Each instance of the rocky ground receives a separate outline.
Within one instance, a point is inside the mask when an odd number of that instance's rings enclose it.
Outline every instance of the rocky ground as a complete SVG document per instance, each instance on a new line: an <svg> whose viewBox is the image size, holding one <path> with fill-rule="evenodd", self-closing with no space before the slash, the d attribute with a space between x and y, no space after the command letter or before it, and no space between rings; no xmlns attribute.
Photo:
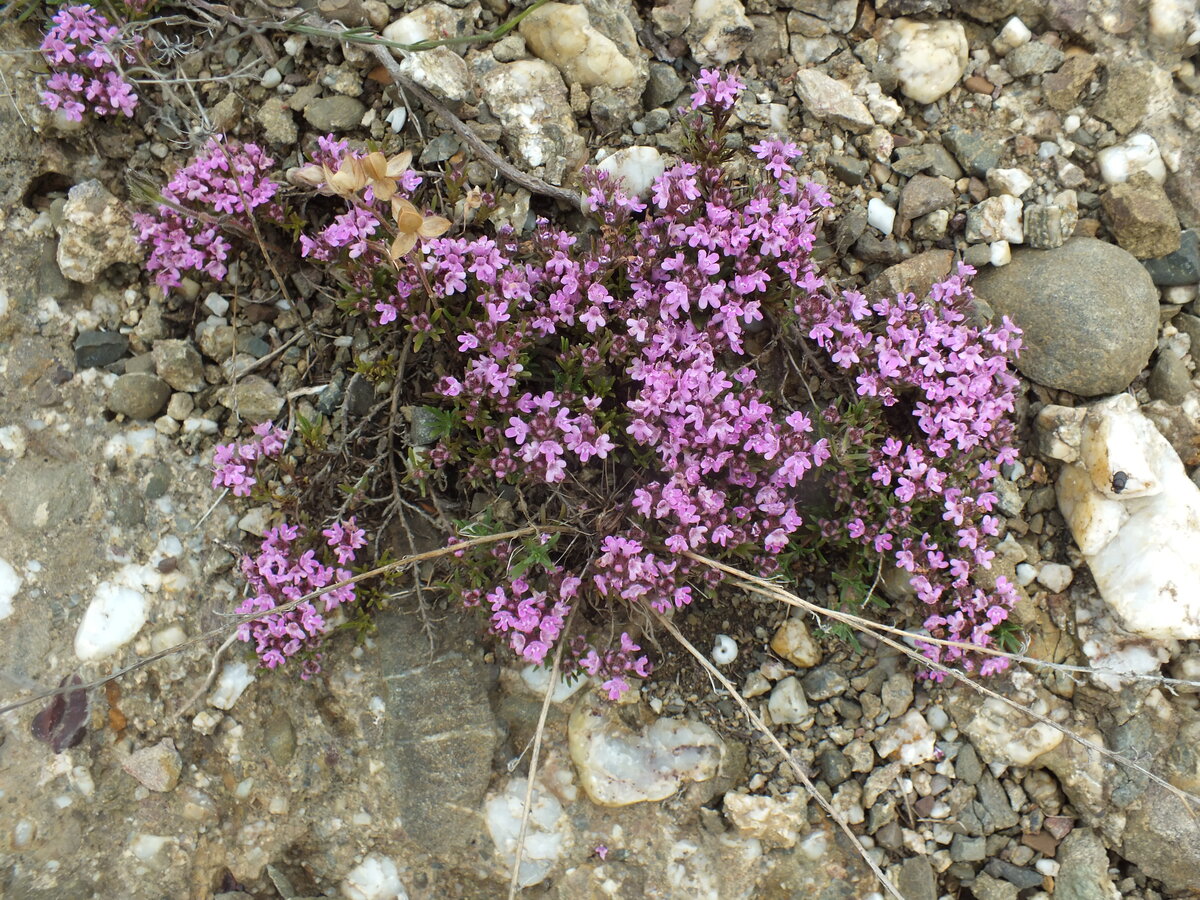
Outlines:
<svg viewBox="0 0 1200 900"><path fill-rule="evenodd" d="M882 292L925 289L961 257L976 266L983 309L1012 316L1026 331L1023 458L997 483L1007 527L998 562L1027 593L1019 612L1036 659L1198 679L1200 394L1191 347L1200 341L1199 15L1194 0L1088 3L1075 0L671 0L655 6L588 0L580 5L546 4L500 40L410 54L401 67L518 168L561 186L578 166L635 145L669 156L682 139L673 114L698 66L738 62L750 88L737 111L737 140L784 133L805 145L804 175L828 184L837 201L818 250L833 280ZM297 11L276 0L261 6L184 4L141 26L155 70L136 118L69 129L37 104L40 35L32 23L0 25L0 698L14 701L76 672L88 680L219 625L239 595L235 558L263 517L209 491L211 447L254 420L326 416L341 435L374 404L347 370L354 341L304 268L286 267L283 287L247 256L223 285L190 283L169 299L150 284L126 215L132 173L159 182L211 131L262 141L285 167L325 131L411 149L428 170L465 151L472 183L487 183L495 171L429 110L399 97L368 47L267 27ZM0 892L9 898L504 897L544 684L497 656L475 620L436 605L433 644L405 596L360 646L343 633L319 680L259 672L241 646L196 645L91 692L82 741L71 747L70 710L44 743L31 734L36 705L0 716ZM725 633L740 651L724 668L907 900L1200 897L1200 826L1183 799L1122 760L1200 794L1200 712L1193 689L1027 667L988 685L1093 744L1091 749L962 686L923 686L911 661L869 637L851 649L781 607L734 594L676 617L679 628L704 651ZM656 678L615 708L578 683L555 696L547 721L521 879L528 897L864 898L884 895L867 866L714 681L665 635ZM328 1L300 4L405 41L488 31L518 11L505 0L422 4ZM549 199L498 181L507 219L572 214ZM1126 397L1081 419L1083 405L1111 393Z"/></svg>

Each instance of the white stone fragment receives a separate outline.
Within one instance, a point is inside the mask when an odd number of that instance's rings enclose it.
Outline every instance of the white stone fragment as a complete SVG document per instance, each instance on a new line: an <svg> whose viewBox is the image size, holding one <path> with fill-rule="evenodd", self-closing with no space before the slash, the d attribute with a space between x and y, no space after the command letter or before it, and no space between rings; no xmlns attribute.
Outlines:
<svg viewBox="0 0 1200 900"><path fill-rule="evenodd" d="M957 21L943 20L925 22L904 18L897 18L886 31L881 43L899 80L901 89L905 95L919 103L928 104L935 102L951 90L964 74L969 57L969 49L963 25Z"/></svg>
<svg viewBox="0 0 1200 900"><path fill-rule="evenodd" d="M807 831L807 795L798 791L792 791L782 797L747 794L739 791L726 793L723 799L723 811L726 818L742 836L762 841L768 848L790 848L796 845L801 831Z"/></svg>
<svg viewBox="0 0 1200 900"><path fill-rule="evenodd" d="M1001 765L1029 766L1037 757L1061 744L1064 738L1063 733L1050 725L1034 720L997 698L985 698L982 703L974 692L964 691L956 696L955 719L963 733L972 741L982 758L994 761ZM1019 670L1012 670L1010 677L1015 689L1011 699L1046 717L1052 712L1051 701L1062 707L1061 703L1036 683L1032 676Z"/></svg>
<svg viewBox="0 0 1200 900"><path fill-rule="evenodd" d="M1018 47L1030 41L1032 37L1032 32L1019 18L1014 16L1006 23L992 43L992 47L998 55L1002 57Z"/></svg>
<svg viewBox="0 0 1200 900"><path fill-rule="evenodd" d="M872 198L868 201L867 212L868 225L877 229L885 236L892 234L896 214L896 210L889 206L880 198Z"/></svg>
<svg viewBox="0 0 1200 900"><path fill-rule="evenodd" d="M17 573L14 567L4 558L0 557L0 620L6 619L13 613L13 602L22 584L23 580Z"/></svg>
<svg viewBox="0 0 1200 900"><path fill-rule="evenodd" d="M876 740L875 751L883 758L893 757L906 766L911 766L935 758L935 733L923 715L918 710L910 710L897 722L889 723Z"/></svg>
<svg viewBox="0 0 1200 900"><path fill-rule="evenodd" d="M174 842L174 838L168 836L147 834L142 833L135 836L130 846L130 851L135 858L146 864L153 864L164 848Z"/></svg>
<svg viewBox="0 0 1200 900"><path fill-rule="evenodd" d="M992 194L1004 194L1020 198L1034 183L1034 179L1022 169L1016 168L995 168L987 172L987 181L988 187Z"/></svg>
<svg viewBox="0 0 1200 900"><path fill-rule="evenodd" d="M1062 469L1057 486L1059 506L1088 565L1101 595L1131 634L1160 639L1200 639L1200 520L1200 488L1190 479L1172 446L1141 413L1133 396L1122 394L1094 403L1083 418L1079 461Z"/></svg>
<svg viewBox="0 0 1200 900"><path fill-rule="evenodd" d="M10 426L0 427L0 452L15 459L20 459L24 457L27 447L27 439L23 428L19 424Z"/></svg>
<svg viewBox="0 0 1200 900"><path fill-rule="evenodd" d="M797 724L809 717L810 713L806 698L799 680L794 676L788 676L775 685L768 700L768 708L772 721L779 724Z"/></svg>
<svg viewBox="0 0 1200 900"><path fill-rule="evenodd" d="M1004 241L1017 244L1024 242L1023 220L1023 206L1019 198L1009 195L1000 195L988 198L970 209L967 214L966 231L966 239L972 243Z"/></svg>
<svg viewBox="0 0 1200 900"><path fill-rule="evenodd" d="M539 696L544 696L549 684L551 673L550 667L530 664L522 668L520 673L522 681L531 691ZM566 677L559 678L551 698L553 703L562 703L577 693L579 689L588 683L588 678L580 673L575 673Z"/></svg>
<svg viewBox="0 0 1200 900"><path fill-rule="evenodd" d="M253 683L255 678L246 662L242 661L226 663L223 667L215 689L208 699L209 705L219 709L227 710L231 709L249 685Z"/></svg>
<svg viewBox="0 0 1200 900"><path fill-rule="evenodd" d="M1025 587L1032 583L1037 577L1038 571L1036 567L1026 562L1022 562L1015 567L1016 583L1022 587Z"/></svg>
<svg viewBox="0 0 1200 900"><path fill-rule="evenodd" d="M595 28L591 23L587 6L550 2L531 11L520 23L519 30L533 55L550 63L560 70L567 84L577 83L586 88L607 85L614 88L628 87L638 82L639 68L623 55L615 42ZM630 40L635 40L632 26L628 26ZM628 25L628 19L621 23Z"/></svg>
<svg viewBox="0 0 1200 900"><path fill-rule="evenodd" d="M1012 258L1010 243L1007 240L993 241L989 246L989 262L992 267L1001 267L1010 263Z"/></svg>
<svg viewBox="0 0 1200 900"><path fill-rule="evenodd" d="M754 26L746 15L745 7L740 0L696 0L691 4L690 18L685 37L697 62L705 66L723 66L739 58L754 38Z"/></svg>
<svg viewBox="0 0 1200 900"><path fill-rule="evenodd" d="M98 586L94 598L85 612L76 634L74 645L76 655L82 661L88 662L102 659L117 651L135 637L147 620L149 603L144 593L131 585L106 581Z"/></svg>
<svg viewBox="0 0 1200 900"><path fill-rule="evenodd" d="M407 900L408 896L406 889L400 879L397 866L392 859L378 854L370 854L346 876L340 887L342 895L349 900Z"/></svg>
<svg viewBox="0 0 1200 900"><path fill-rule="evenodd" d="M526 887L538 884L546 878L564 850L567 837L562 805L555 796L535 784L522 854L519 878L519 886ZM524 811L528 780L523 777L511 780L503 791L488 798L484 808L484 815L495 849L506 871L510 870L514 860Z"/></svg>
<svg viewBox="0 0 1200 900"><path fill-rule="evenodd" d="M392 131L397 134L402 131L407 121L407 109L403 107L396 107L389 112L385 118L385 121Z"/></svg>
<svg viewBox="0 0 1200 900"><path fill-rule="evenodd" d="M626 193L646 199L653 184L666 170L666 161L657 148L651 147L637 146L620 149L604 158L595 168L609 173L619 182Z"/></svg>
<svg viewBox="0 0 1200 900"><path fill-rule="evenodd" d="M719 634L715 636L712 658L716 664L722 666L727 665L735 661L738 655L738 644L730 635Z"/></svg>
<svg viewBox="0 0 1200 900"><path fill-rule="evenodd" d="M1096 156L1102 179L1107 184L1124 183L1137 172L1145 172L1161 184L1166 179L1166 169L1160 153L1158 145L1154 138L1144 132L1130 136L1125 142L1101 150Z"/></svg>
<svg viewBox="0 0 1200 900"><path fill-rule="evenodd" d="M1040 567L1037 577L1038 582L1054 593L1061 593L1071 584L1074 574L1073 570L1068 566L1060 563L1045 563Z"/></svg>
<svg viewBox="0 0 1200 900"><path fill-rule="evenodd" d="M568 729L570 752L578 772L580 783L591 800L598 805L614 807L640 802L661 800L673 794L687 782L707 780L715 776L726 752L724 742L712 729L702 723L683 719L660 718L644 729L635 730L625 723L611 704L593 694L578 706L570 718Z"/></svg>

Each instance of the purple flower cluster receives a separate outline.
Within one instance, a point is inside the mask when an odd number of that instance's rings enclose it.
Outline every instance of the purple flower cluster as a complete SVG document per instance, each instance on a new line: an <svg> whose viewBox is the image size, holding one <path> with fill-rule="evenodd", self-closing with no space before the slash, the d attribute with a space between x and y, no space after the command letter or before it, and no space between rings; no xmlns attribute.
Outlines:
<svg viewBox="0 0 1200 900"><path fill-rule="evenodd" d="M766 574L805 562L797 547L822 543L904 568L927 611L930 634L986 644L1013 601L1012 587L1001 579L991 592L977 587L999 525L989 484L1010 450L1014 379L1006 359L1020 344L1011 322L994 329L969 324L968 269L936 286L928 299L904 295L870 304L859 293L831 293L810 260L822 211L833 204L825 188L795 178L796 144L771 138L752 145L762 170L747 181L728 173L723 130L742 88L736 77L706 70L697 79L690 154L653 183L647 201L628 195L604 173L590 173L586 198L600 229L583 238L540 221L526 242L504 227L494 237L444 236L424 240L417 255L387 258L381 228L385 218L366 195L317 236L303 239L305 255L343 266L356 287L359 307L414 334L446 335L451 345L434 359L433 387L447 414L446 434L412 470L414 479L447 468L469 487L508 484L594 537L561 548L506 544L476 548L456 573L469 606L487 604L493 630L524 660L544 663L576 609L586 619L619 605L675 610L722 579L687 555L704 554ZM806 398L793 405L779 381L767 384L757 362L787 331L798 331L810 344L808 376L825 372L820 355L843 377L826 383L840 397L823 411ZM617 646L601 651L580 634L570 638L567 666L603 676L614 694L650 666L627 633ZM810 506L800 482L830 464L835 515L823 516ZM330 144L317 162L332 171L349 151ZM930 656L971 666L969 656L930 649Z"/></svg>
<svg viewBox="0 0 1200 900"><path fill-rule="evenodd" d="M102 117L121 113L131 118L139 100L132 87L118 71L114 54L123 52L115 48L119 38L119 29L87 3L61 9L53 17L54 26L45 34L40 50L52 70L42 97L42 104L52 110L62 110L67 120L80 123L87 108ZM134 58L127 50L122 53L126 62L132 62Z"/></svg>
<svg viewBox="0 0 1200 900"><path fill-rule="evenodd" d="M279 457L290 436L290 432L273 426L271 422L267 421L251 428L257 438L248 442L217 445L214 451L212 488L229 488L235 496L245 497L250 495L252 489L257 482L254 473L260 460Z"/></svg>
<svg viewBox="0 0 1200 900"><path fill-rule="evenodd" d="M907 574L918 599L931 610L923 625L935 637L986 647L1017 598L1015 588L1001 575L991 593L978 588L980 569L988 569L995 554L987 544L999 535L1000 519L992 514L997 501L991 487L1001 465L1016 460L1012 415L1018 381L1009 369L1009 356L1020 351L1020 332L1006 316L998 328L982 328L969 322L971 291L964 280L975 272L961 264L958 273L933 286L929 303L908 293L870 303L858 292L844 291L838 304L816 294L798 297L795 309L803 330L853 382L856 399L847 404L847 412L827 411L827 422L846 427L849 444L867 450L857 465L847 459L833 477L839 517L820 522L824 538L837 542L847 537L875 554L886 554ZM877 422L887 422L884 408L901 414L908 426L868 439L866 428L848 419L874 409ZM925 653L937 662L960 662L970 672L978 660L961 649L925 646ZM1002 670L1008 661L993 656L979 661L982 675Z"/></svg>
<svg viewBox="0 0 1200 900"><path fill-rule="evenodd" d="M326 545L336 557L337 565L326 565L321 562L316 548L301 549L306 530L301 526L282 523L266 532L258 556L243 556L241 569L253 594L237 607L237 614L264 613L325 587L352 578L352 572L341 567L355 561L355 551L366 544L365 534L353 517L344 522L339 521L322 532ZM244 642L253 641L262 666L274 669L302 651L313 651L329 629L329 623L311 602L305 602L284 613L269 615L238 626L237 637ZM320 599L325 614L355 600L354 585L346 585L323 594ZM313 655L303 661L301 677L307 679L320 671L319 656Z"/></svg>
<svg viewBox="0 0 1200 900"><path fill-rule="evenodd" d="M214 138L209 141L203 151L175 174L161 192L165 201L153 214L137 213L133 218L141 242L151 245L151 252L146 268L157 273L154 280L165 291L179 286L184 272L204 273L216 281L225 278L231 245L222 234L222 226L232 225L247 231L252 230L251 216L262 215L269 219L279 219L282 211L275 199L279 187L268 177L273 161L257 144Z"/></svg>

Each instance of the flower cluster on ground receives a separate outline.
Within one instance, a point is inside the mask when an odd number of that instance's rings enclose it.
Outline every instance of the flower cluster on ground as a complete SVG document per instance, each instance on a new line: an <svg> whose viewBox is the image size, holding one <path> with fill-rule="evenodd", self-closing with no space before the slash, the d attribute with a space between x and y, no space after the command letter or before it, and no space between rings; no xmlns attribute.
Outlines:
<svg viewBox="0 0 1200 900"><path fill-rule="evenodd" d="M877 299L827 285L810 258L830 196L822 186L796 178L797 145L767 138L750 146L758 166L735 178L724 136L742 86L735 76L707 69L697 78L686 153L639 199L602 172L585 174L585 196L595 227L577 234L540 219L529 236L504 226L487 233L453 222L422 203L422 178L408 168L412 156L356 148L331 136L320 139L307 164L288 173L291 183L333 198L333 211L299 236L302 256L327 267L347 292L342 308L364 316L382 342L395 332L426 359L425 399L437 409L438 435L409 458L409 483L421 491L436 477L485 494L512 491L558 531L462 548L450 584L468 605L484 608L493 632L527 663L546 664L562 642L563 669L595 675L614 698L652 670L635 628L615 629L614 612L628 620L689 606L712 592L723 580L704 558L795 582L825 564L865 575L882 565L900 572L928 635L982 647L993 645L1017 596L1013 584L987 576L1000 526L991 485L999 466L1013 459L1011 418L1017 381L1008 366L1021 341L1012 322L976 323L966 266L934 286L930 294ZM262 151L215 142L163 192L173 204L200 203L245 225L253 214L280 215ZM170 287L186 268L222 275L227 252L215 225L165 207L138 223L155 247L159 283ZM274 530L263 545L267 568L244 567L262 609L288 597L264 572L287 572L296 590L320 586L290 562L290 532ZM315 639L313 613L253 631L265 664L275 666ZM253 462L266 448L221 450L214 483L245 496L254 485ZM929 658L988 673L1004 665L967 650L927 645ZM463 524L461 537L478 534L478 520ZM772 353L782 363L769 370L761 362Z"/></svg>
<svg viewBox="0 0 1200 900"><path fill-rule="evenodd" d="M132 117L139 101L132 85L125 80L117 65L117 53L127 64L135 61L129 45L121 46L120 30L88 3L62 7L53 17L53 26L45 35L39 49L51 70L41 102L51 110L61 110L68 121L81 122L86 111L102 117L120 115Z"/></svg>
<svg viewBox="0 0 1200 900"><path fill-rule="evenodd" d="M239 614L265 613L352 577L352 572L345 567L355 561L356 552L366 544L365 533L352 517L344 522L339 520L321 532L325 544L305 540L308 536L305 527L284 522L266 531L258 555L242 557L241 570L251 593L235 610ZM330 627L325 616L356 598L354 585L343 585L326 591L315 601L305 601L284 612L270 615L239 625L237 639L252 643L263 667L276 668L303 651L301 677L307 679L320 672L320 655L314 652ZM323 557L333 556L333 562L322 562Z"/></svg>
<svg viewBox="0 0 1200 900"><path fill-rule="evenodd" d="M161 201L152 213L136 213L133 218L141 242L149 246L150 252L146 265L147 270L155 273L155 282L165 291L179 287L186 273L203 274L218 282L226 277L232 244L226 235L230 229L241 232L243 237L254 238L253 216L269 221L281 218L281 207L275 199L279 186L269 178L274 162L257 144L212 138L198 155L176 173L161 191Z"/></svg>

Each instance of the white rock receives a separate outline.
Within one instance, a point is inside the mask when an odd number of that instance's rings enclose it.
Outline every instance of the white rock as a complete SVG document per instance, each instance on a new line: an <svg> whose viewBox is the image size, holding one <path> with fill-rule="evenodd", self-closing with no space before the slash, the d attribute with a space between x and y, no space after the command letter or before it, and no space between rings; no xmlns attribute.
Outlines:
<svg viewBox="0 0 1200 900"><path fill-rule="evenodd" d="M243 661L227 662L223 667L216 686L208 701L209 705L219 709L227 710L231 709L249 685L253 683L255 678L251 672L247 663Z"/></svg>
<svg viewBox="0 0 1200 900"><path fill-rule="evenodd" d="M706 781L716 774L726 752L723 740L707 725L683 719L660 718L644 729L635 731L622 720L614 706L593 694L578 706L570 718L568 730L570 750L582 786L592 802L604 806L617 807L639 802L665 799L690 781Z"/></svg>
<svg viewBox="0 0 1200 900"><path fill-rule="evenodd" d="M981 758L1004 765L1028 766L1038 757L1060 745L1065 735L1054 727L1034 720L1000 700L993 698L982 699L974 692L964 689L954 695L952 706L956 723L977 749ZM1010 676L1014 689L1011 699L1048 718L1052 710L1065 713L1065 706L1037 684L1035 679L1026 672L1013 669Z"/></svg>
<svg viewBox="0 0 1200 900"><path fill-rule="evenodd" d="M98 586L94 597L85 613L76 633L74 645L76 656L85 662L103 659L115 652L134 638L148 619L148 598L139 590L132 586L105 581Z"/></svg>
<svg viewBox="0 0 1200 900"><path fill-rule="evenodd" d="M1149 0L1149 17L1150 31L1157 42L1177 50L1181 49L1190 42L1189 38L1200 28L1200 8L1195 0Z"/></svg>
<svg viewBox="0 0 1200 900"><path fill-rule="evenodd" d="M567 85L578 83L587 89L604 84L617 89L635 85L639 79L639 67L623 55L615 42L592 26L586 6L551 2L536 9L522 20L519 30L532 54L559 68ZM631 25L628 30L630 41L637 41Z"/></svg>
<svg viewBox="0 0 1200 900"><path fill-rule="evenodd" d="M781 724L797 724L809 717L810 713L806 698L799 680L794 676L787 676L775 685L768 700L768 710L773 722Z"/></svg>
<svg viewBox="0 0 1200 900"><path fill-rule="evenodd" d="M13 613L13 602L22 584L23 580L17 573L14 567L4 558L0 557L0 620L6 619Z"/></svg>
<svg viewBox="0 0 1200 900"><path fill-rule="evenodd" d="M1123 393L1090 406L1083 419L1078 461L1064 468L1057 484L1059 507L1090 568L1100 594L1131 634L1163 639L1200 639L1200 520L1200 489L1192 482L1171 445L1141 413L1133 396Z"/></svg>
<svg viewBox="0 0 1200 900"><path fill-rule="evenodd" d="M27 451L27 440L24 429L19 425L15 425L0 427L0 451L14 459L22 459Z"/></svg>
<svg viewBox="0 0 1200 900"><path fill-rule="evenodd" d="M543 698L550 681L551 671L549 667L530 664L522 668L520 673L522 681L531 691ZM579 673L575 673L566 677L559 678L551 698L553 703L562 703L577 693L580 688L588 684L588 678Z"/></svg>
<svg viewBox="0 0 1200 900"><path fill-rule="evenodd" d="M989 262L992 267L1000 267L1009 264L1012 258L1011 250L1011 246L1007 240L999 240L991 243L989 247Z"/></svg>
<svg viewBox="0 0 1200 900"><path fill-rule="evenodd" d="M394 133L400 133L403 129L407 121L407 109L403 107L396 107L385 117L385 121Z"/></svg>
<svg viewBox="0 0 1200 900"><path fill-rule="evenodd" d="M918 710L910 710L897 722L889 723L877 738L875 744L876 752L883 758L893 757L906 766L915 765L935 758L935 733L923 715Z"/></svg>
<svg viewBox="0 0 1200 900"><path fill-rule="evenodd" d="M340 887L342 895L349 900L407 900L408 896L406 889L400 879L396 864L392 859L378 854L370 854L346 876Z"/></svg>
<svg viewBox="0 0 1200 900"><path fill-rule="evenodd" d="M1061 593L1071 584L1074 574L1073 570L1068 566L1060 563L1045 563L1040 567L1037 577L1038 582L1054 593Z"/></svg>
<svg viewBox="0 0 1200 900"><path fill-rule="evenodd" d="M92 179L71 187L63 208L62 219L57 228L59 235L57 258L59 266L64 276L74 281L91 284L111 264L140 262L144 255L144 249L138 241L125 206L98 181Z"/></svg>
<svg viewBox="0 0 1200 900"><path fill-rule="evenodd" d="M745 794L741 791L725 793L722 804L724 816L742 836L762 841L768 848L790 848L796 845L800 832L808 830L806 811L807 795L799 791L791 791L782 797Z"/></svg>
<svg viewBox="0 0 1200 900"><path fill-rule="evenodd" d="M402 56L400 67L405 74L440 98L452 102L462 102L473 95L474 82L464 60L450 47L436 47L428 50L408 53L393 51ZM459 34L465 27L469 27L478 13L478 7L454 9L444 3L429 2L387 26L381 34L385 39L403 44L409 44Z"/></svg>
<svg viewBox="0 0 1200 900"><path fill-rule="evenodd" d="M951 90L963 76L969 57L969 49L963 26L960 22L943 20L924 22L899 17L886 30L881 42L883 50L895 71L904 94L919 103L926 104L933 103Z"/></svg>
<svg viewBox="0 0 1200 900"><path fill-rule="evenodd" d="M1025 587L1032 583L1037 577L1038 571L1036 567L1026 562L1021 562L1015 568L1016 583L1022 587Z"/></svg>
<svg viewBox="0 0 1200 900"><path fill-rule="evenodd" d="M721 666L728 665L737 659L738 653L738 644L730 635L717 634L714 640L714 646L711 655L714 662Z"/></svg>
<svg viewBox="0 0 1200 900"><path fill-rule="evenodd" d="M1023 205L1017 197L1006 195L1000 195L986 199L968 211L966 226L966 239L971 243L1003 241L1019 244L1024 241L1023 222Z"/></svg>
<svg viewBox="0 0 1200 900"><path fill-rule="evenodd" d="M504 129L504 142L524 166L537 167L576 158L583 148L583 141L578 132L574 116L568 101L567 89L557 69L542 60L522 60L500 65L481 78L481 88L484 98Z"/></svg>
<svg viewBox="0 0 1200 900"><path fill-rule="evenodd" d="M1013 17L1006 23L992 43L993 48L999 56L1003 57L1008 53L1031 40L1032 34L1029 28L1018 17Z"/></svg>
<svg viewBox="0 0 1200 900"><path fill-rule="evenodd" d="M1125 183L1136 172L1145 172L1161 184L1166 179L1166 169L1157 144L1154 138L1144 132L1130 136L1125 142L1103 149L1097 154L1102 180L1107 184Z"/></svg>
<svg viewBox="0 0 1200 900"><path fill-rule="evenodd" d="M879 85L874 82L869 82L865 86L866 105L871 116L877 124L889 128L903 117L903 107L893 98L884 93Z"/></svg>
<svg viewBox="0 0 1200 900"><path fill-rule="evenodd" d="M626 193L646 199L653 184L666 171L666 161L656 147L635 146L620 149L610 154L597 164L596 168L609 173L620 182Z"/></svg>
<svg viewBox="0 0 1200 900"><path fill-rule="evenodd" d="M822 657L820 648L812 637L804 620L799 618L790 618L782 624L772 639L770 646L772 651L798 667L809 668L818 664Z"/></svg>
<svg viewBox="0 0 1200 900"><path fill-rule="evenodd" d="M697 62L705 66L723 66L739 58L752 41L754 34L754 27L746 15L744 5L738 0L696 0L691 5L690 22L684 35Z"/></svg>
<svg viewBox="0 0 1200 900"><path fill-rule="evenodd" d="M562 804L551 793L535 785L520 866L519 883L523 888L537 884L546 878L565 848L568 823L564 821ZM528 779L517 778L510 781L503 791L488 798L484 808L484 815L495 849L506 870L510 870L514 860L524 811L525 798L528 788Z"/></svg>
<svg viewBox="0 0 1200 900"><path fill-rule="evenodd" d="M1022 169L1016 168L994 168L987 173L987 184L992 194L1005 194L1017 197L1022 196L1034 183L1034 179Z"/></svg>
<svg viewBox="0 0 1200 900"><path fill-rule="evenodd" d="M896 210L889 206L881 198L872 198L868 201L867 212L867 220L869 225L877 229L886 236L891 234L896 216Z"/></svg>
<svg viewBox="0 0 1200 900"><path fill-rule="evenodd" d="M828 121L857 133L869 131L876 124L866 104L855 96L847 85L826 75L818 70L809 68L798 71L795 76L795 86L796 94L807 111L822 121Z"/></svg>

